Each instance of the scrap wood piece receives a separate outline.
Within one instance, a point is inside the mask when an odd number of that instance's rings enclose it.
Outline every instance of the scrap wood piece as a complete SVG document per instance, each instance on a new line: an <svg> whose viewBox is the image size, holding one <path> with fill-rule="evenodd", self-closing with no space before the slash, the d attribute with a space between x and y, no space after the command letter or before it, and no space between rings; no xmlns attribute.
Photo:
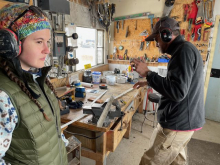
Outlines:
<svg viewBox="0 0 220 165"><path fill-rule="evenodd" d="M104 103L104 101L100 99L99 99L94 102L96 103L101 103L99 104ZM97 98L91 97L87 99L89 100L87 101L93 101Z"/></svg>

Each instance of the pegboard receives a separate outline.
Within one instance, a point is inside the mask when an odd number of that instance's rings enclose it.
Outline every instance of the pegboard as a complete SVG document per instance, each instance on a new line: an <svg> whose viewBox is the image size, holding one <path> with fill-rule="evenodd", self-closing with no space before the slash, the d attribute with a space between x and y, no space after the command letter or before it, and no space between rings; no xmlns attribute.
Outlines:
<svg viewBox="0 0 220 165"><path fill-rule="evenodd" d="M188 21L184 22L184 4L190 4L195 1L193 0L183 0L185 1L179 0L175 0L174 6L170 15L172 17L176 16L180 17L175 20L180 21L181 21L180 24L181 31L183 29L185 29L185 39L187 40L188 33L190 36L190 42L194 44L197 48L199 51L203 51L199 54L201 54L203 61L206 61L206 59L208 52L209 43L210 33L211 29L207 30L208 32L206 36L207 40L208 41L203 41L203 37L205 26L204 28L204 24L202 24L201 28L201 40L199 41L193 41L191 38L192 32L192 28L196 25L192 25L192 27L190 31L188 31L188 25L189 25ZM213 12L211 8L211 5L209 5L209 13ZM215 3L215 0L213 0L213 7ZM208 3L210 3L209 1ZM201 46L202 45L204 46Z"/></svg>
<svg viewBox="0 0 220 165"><path fill-rule="evenodd" d="M150 44L149 48L146 48L146 42L144 42L144 45L143 50L140 50L139 51L142 39L142 36L139 34L145 30L150 34L152 33L151 26L151 21L148 17L144 19L132 19L124 20L123 30L122 27L122 21L119 21L119 31L117 28L117 22L114 22L114 45L117 49L117 51L116 55L119 55L123 57L126 49L128 50L127 54L129 58L133 58L142 57L146 53L148 58L152 59L152 57L154 57L158 58L161 54L156 46L156 44L153 40ZM192 29L194 26L193 24L192 27L190 31L188 31L188 21L184 22L184 4L189 4L189 5L195 0L176 0L174 4L173 8L171 12L170 17L177 17L176 19L180 24L180 30L185 29L185 38L187 41L187 37L189 33L190 35L190 42L194 44L201 52L202 49L201 56L202 56L204 62L206 58L208 52L209 40L203 41L204 25L202 24L201 36L201 40L199 41L192 41L191 37L192 33ZM154 26L159 19L154 17L153 22ZM127 37L125 37L127 27L129 27L129 32ZM209 39L210 35L210 28L206 36ZM119 46L123 46L124 48L123 50L119 50ZM137 24L137 28L135 31L136 23ZM209 12L211 12L211 8L210 7ZM213 3L215 3L215 0L213 0Z"/></svg>
<svg viewBox="0 0 220 165"><path fill-rule="evenodd" d="M147 30L148 33L151 34L151 20L147 18L145 19L132 19L124 20L123 30L122 27L122 21L119 21L119 31L116 27L118 22L114 22L114 47L117 47L117 55L124 56L124 53L126 49L128 50L127 54L130 58L133 57L137 58L138 57L144 56L145 52L146 53L148 57L152 58L153 57L158 57L159 55L159 51L156 47L155 48L156 44L155 42L150 42L150 44L148 48L146 46L146 42L144 42L144 45L143 50L138 50L140 49L141 41L143 40L143 36L140 36L140 32L141 33L146 30ZM119 46L123 46L125 48L122 50L118 50ZM128 26L128 36L126 37L125 38L126 32ZM157 19L153 19L154 25L157 21ZM136 29L135 31L135 27L137 27Z"/></svg>

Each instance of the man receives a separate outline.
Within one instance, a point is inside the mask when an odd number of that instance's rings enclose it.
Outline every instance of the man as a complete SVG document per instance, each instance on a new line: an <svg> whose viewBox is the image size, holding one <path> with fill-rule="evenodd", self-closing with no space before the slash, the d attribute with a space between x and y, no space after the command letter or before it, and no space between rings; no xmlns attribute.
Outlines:
<svg viewBox="0 0 220 165"><path fill-rule="evenodd" d="M140 165L166 165L187 164L187 154L185 150L187 144L190 140L194 132L202 128L205 122L204 102L203 91L204 86L203 77L203 62L200 53L193 44L184 40L179 32L179 23L173 19L168 17L164 17L159 20L153 28L153 32L150 36L146 38L146 41L156 41L157 45L161 52L171 55L171 58L168 64L167 71L167 75L165 78L160 76L156 73L149 70L146 63L136 59L131 62L135 69L141 76L146 77L147 82L139 82L134 85L134 88L138 88L147 84L150 86L162 95L157 115L159 124L152 134L149 150L145 152L141 160Z"/></svg>

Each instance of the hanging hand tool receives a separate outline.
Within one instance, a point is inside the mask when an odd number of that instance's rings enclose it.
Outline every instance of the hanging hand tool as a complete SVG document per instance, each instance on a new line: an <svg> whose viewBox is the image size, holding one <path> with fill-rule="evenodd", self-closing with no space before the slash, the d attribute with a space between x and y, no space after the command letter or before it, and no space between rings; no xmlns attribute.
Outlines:
<svg viewBox="0 0 220 165"><path fill-rule="evenodd" d="M152 31L151 32L153 33L153 22L154 14L149 14L148 17L150 19L151 23L151 29Z"/></svg>
<svg viewBox="0 0 220 165"><path fill-rule="evenodd" d="M191 31L192 23L193 23L193 19L190 18L189 20L188 27L188 31Z"/></svg>
<svg viewBox="0 0 220 165"><path fill-rule="evenodd" d="M198 28L197 33L198 35L198 39L196 40L200 41L201 37L201 28L202 27Z"/></svg>
<svg viewBox="0 0 220 165"><path fill-rule="evenodd" d="M122 20L122 31L124 28L124 20Z"/></svg>
<svg viewBox="0 0 220 165"><path fill-rule="evenodd" d="M142 41L141 42L140 49L138 50L143 50L145 39L148 37L146 36L142 36Z"/></svg>
<svg viewBox="0 0 220 165"><path fill-rule="evenodd" d="M127 26L126 31L125 37L127 38L128 36L129 30L129 26Z"/></svg>
<svg viewBox="0 0 220 165"><path fill-rule="evenodd" d="M128 50L126 49L124 53L124 58L122 59L126 60L129 60L129 58L127 54Z"/></svg>
<svg viewBox="0 0 220 165"><path fill-rule="evenodd" d="M196 2L198 10L196 18L195 24L202 24L204 21L204 8L203 1L201 0L196 0Z"/></svg>
<svg viewBox="0 0 220 165"><path fill-rule="evenodd" d="M207 26L205 25L211 26L213 23L213 10L214 8L213 3L214 5L213 0L207 0L205 3L204 9L205 15L204 13L205 17L205 24L203 25ZM211 9L211 14L210 11L210 7Z"/></svg>
<svg viewBox="0 0 220 165"><path fill-rule="evenodd" d="M149 49L150 43L150 41L146 41L146 45L145 50L148 49Z"/></svg>
<svg viewBox="0 0 220 165"><path fill-rule="evenodd" d="M141 44L139 50L143 50L144 42L142 39Z"/></svg>
<svg viewBox="0 0 220 165"><path fill-rule="evenodd" d="M192 31L191 40L194 41L195 35L195 28L193 28Z"/></svg>
<svg viewBox="0 0 220 165"><path fill-rule="evenodd" d="M140 49L138 50L143 50L145 40L148 36L148 34L147 30L145 30L139 34L141 35L139 36L142 36L142 41L141 42ZM149 45L146 41L146 47L149 46ZM148 45L147 46L147 44L148 44Z"/></svg>
<svg viewBox="0 0 220 165"><path fill-rule="evenodd" d="M189 9L189 4L184 4L184 23L187 19L187 13Z"/></svg>
<svg viewBox="0 0 220 165"><path fill-rule="evenodd" d="M190 6L189 10L188 11L188 18L189 22L191 18L191 24L195 24L195 20L197 15L198 9L198 8L195 1L191 3ZM189 30L190 32L190 29Z"/></svg>
<svg viewBox="0 0 220 165"><path fill-rule="evenodd" d="M145 61L148 62L149 60L149 58L148 58L146 53L145 52L144 57Z"/></svg>
<svg viewBox="0 0 220 165"><path fill-rule="evenodd" d="M137 30L137 20L135 20L135 30Z"/></svg>
<svg viewBox="0 0 220 165"><path fill-rule="evenodd" d="M198 38L198 29L201 28L201 24L197 24L199 25L195 25L194 28L194 36L195 34L194 40L195 42Z"/></svg>
<svg viewBox="0 0 220 165"><path fill-rule="evenodd" d="M205 31L209 29L214 27L214 25L212 25L207 27L203 30Z"/></svg>
<svg viewBox="0 0 220 165"><path fill-rule="evenodd" d="M207 41L208 39L209 34L209 30L207 30L214 27L214 25L211 26L207 27L204 29L203 36L203 41Z"/></svg>
<svg viewBox="0 0 220 165"><path fill-rule="evenodd" d="M119 22L118 20L116 24L117 32L118 34L119 32L119 27L120 29Z"/></svg>

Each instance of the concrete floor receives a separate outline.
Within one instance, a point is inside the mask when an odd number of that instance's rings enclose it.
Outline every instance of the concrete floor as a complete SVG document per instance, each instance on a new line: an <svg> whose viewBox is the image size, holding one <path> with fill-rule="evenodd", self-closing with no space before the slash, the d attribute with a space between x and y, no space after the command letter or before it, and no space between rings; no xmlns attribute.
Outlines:
<svg viewBox="0 0 220 165"><path fill-rule="evenodd" d="M143 126L143 133L139 132L141 131L141 125L144 119L144 117L142 114L136 113L133 117L131 132L130 137L129 139L122 139L121 143L120 143L115 151L109 154L107 158L106 164L109 165L138 165L143 154L148 148L148 146L149 140L153 131L152 124L151 122L145 120L145 122ZM206 141L220 144L220 123L211 121L210 120L206 120L206 124L204 125L203 129L194 133L193 138ZM95 161L84 157L82 157L81 164L82 165L95 165ZM150 118L153 118L153 115L149 115Z"/></svg>

